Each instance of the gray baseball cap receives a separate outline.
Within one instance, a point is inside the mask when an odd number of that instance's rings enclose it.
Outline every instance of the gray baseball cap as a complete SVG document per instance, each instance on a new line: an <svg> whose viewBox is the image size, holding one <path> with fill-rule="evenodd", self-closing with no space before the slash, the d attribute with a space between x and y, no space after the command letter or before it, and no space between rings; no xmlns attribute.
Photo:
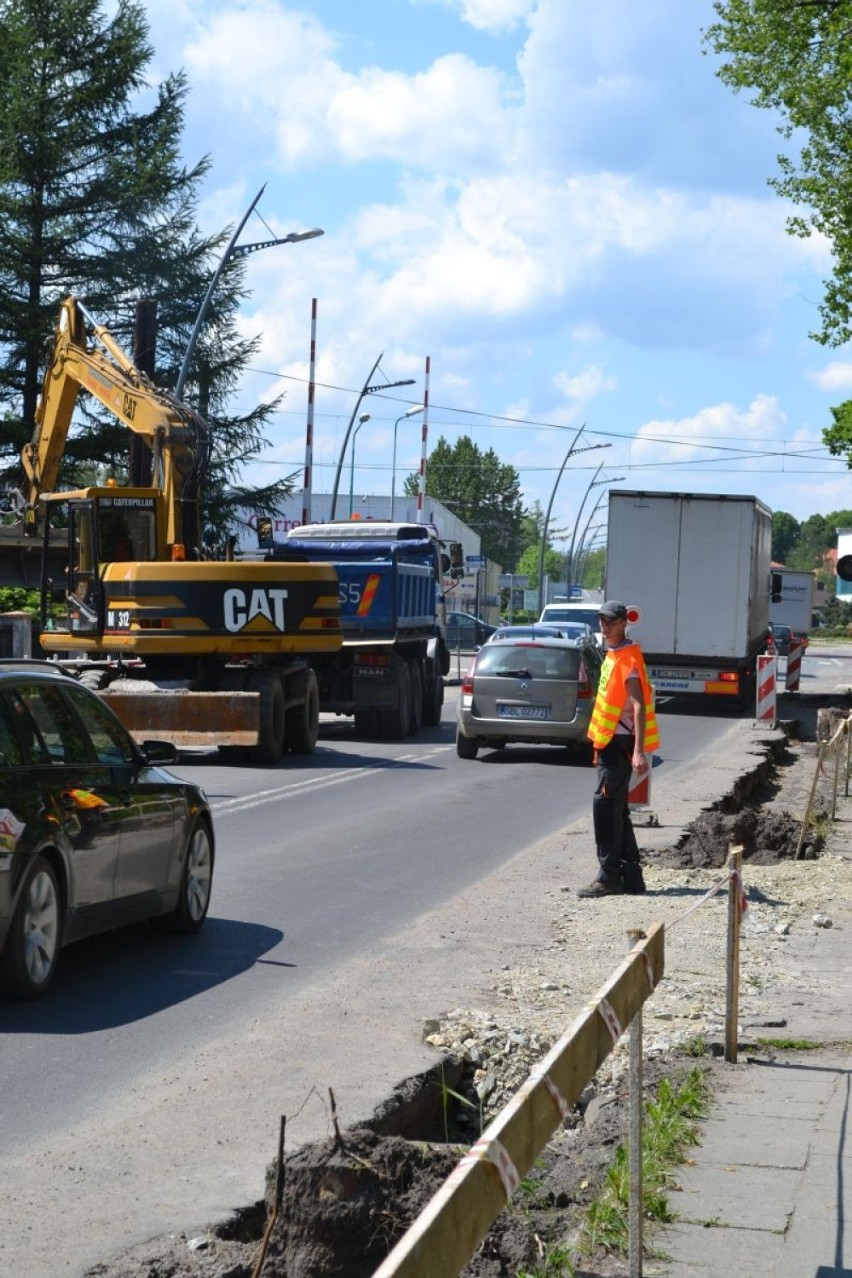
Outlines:
<svg viewBox="0 0 852 1278"><path fill-rule="evenodd" d="M623 602L615 600L608 600L602 604L598 611L600 616L615 619L627 620L627 607Z"/></svg>

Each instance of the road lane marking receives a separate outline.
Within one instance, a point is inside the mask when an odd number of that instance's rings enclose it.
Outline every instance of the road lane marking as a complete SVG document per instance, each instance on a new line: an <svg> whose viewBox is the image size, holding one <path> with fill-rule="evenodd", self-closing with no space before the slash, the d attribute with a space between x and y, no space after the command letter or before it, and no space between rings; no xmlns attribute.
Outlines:
<svg viewBox="0 0 852 1278"><path fill-rule="evenodd" d="M450 745L432 746L427 752L410 753L388 760L379 760L373 764L342 770L329 775L304 779L251 794L223 800L211 800L211 807L214 813L231 813L267 803L292 795L298 795L310 790L320 790L358 778L381 774L402 764L424 761L450 750Z"/></svg>

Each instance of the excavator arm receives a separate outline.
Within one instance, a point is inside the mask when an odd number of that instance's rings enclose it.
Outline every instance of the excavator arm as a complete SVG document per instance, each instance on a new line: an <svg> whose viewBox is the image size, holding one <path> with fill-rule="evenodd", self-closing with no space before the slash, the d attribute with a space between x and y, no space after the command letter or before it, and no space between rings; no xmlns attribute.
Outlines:
<svg viewBox="0 0 852 1278"><path fill-rule="evenodd" d="M209 456L209 433L203 418L169 392L154 385L138 368L106 329L96 323L78 300L71 296L63 301L54 337L52 355L46 371L32 439L21 452L26 478L25 528L34 533L39 501L55 489L79 390L86 389L130 430L143 438L153 454L154 483L163 493L166 516L166 540L169 547L197 547L200 543L199 492ZM102 350L87 340L87 321Z"/></svg>

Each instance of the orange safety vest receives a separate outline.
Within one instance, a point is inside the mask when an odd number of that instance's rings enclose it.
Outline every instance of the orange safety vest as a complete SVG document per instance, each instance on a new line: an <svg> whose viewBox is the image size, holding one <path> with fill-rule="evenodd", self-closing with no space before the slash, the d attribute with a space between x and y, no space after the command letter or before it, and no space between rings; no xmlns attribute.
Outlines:
<svg viewBox="0 0 852 1278"><path fill-rule="evenodd" d="M597 694L587 735L597 750L603 749L614 736L618 722L627 702L627 678L634 671L638 672L645 709L645 752L649 753L659 746L660 741L653 703L653 697L641 651L637 644L629 644L617 649L608 651L603 662Z"/></svg>

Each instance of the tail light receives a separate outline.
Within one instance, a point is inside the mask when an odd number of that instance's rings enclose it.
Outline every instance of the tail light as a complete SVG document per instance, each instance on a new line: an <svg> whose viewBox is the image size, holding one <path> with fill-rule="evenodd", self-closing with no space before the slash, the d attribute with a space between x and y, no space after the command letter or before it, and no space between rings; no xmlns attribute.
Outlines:
<svg viewBox="0 0 852 1278"><path fill-rule="evenodd" d="M473 693L473 683L475 667L475 660L464 674L461 689L461 695L471 697Z"/></svg>
<svg viewBox="0 0 852 1278"><path fill-rule="evenodd" d="M593 689L589 681L588 674L583 660L581 658L578 680L577 700L590 700L593 696Z"/></svg>

